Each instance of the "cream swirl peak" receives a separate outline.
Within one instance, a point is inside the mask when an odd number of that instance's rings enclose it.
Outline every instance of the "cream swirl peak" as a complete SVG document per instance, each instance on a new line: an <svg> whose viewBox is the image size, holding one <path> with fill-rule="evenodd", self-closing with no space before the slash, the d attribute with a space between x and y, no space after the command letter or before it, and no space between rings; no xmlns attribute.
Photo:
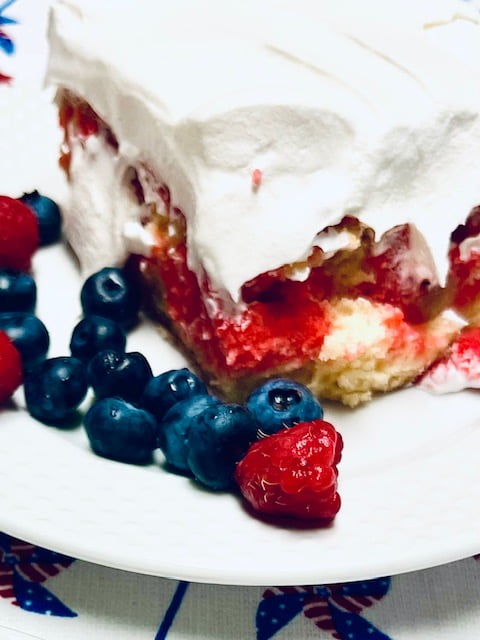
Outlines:
<svg viewBox="0 0 480 640"><path fill-rule="evenodd" d="M205 269L213 286L238 300L241 286L259 274L305 258L321 239L317 234L347 214L355 215L379 234L399 223L413 222L427 240L442 275L450 233L480 201L480 74L476 62L480 57L480 26L475 12L458 0L277 0L245 0L232 2L189 0L170 2L119 0L63 0L53 5L49 33L51 51L46 82L78 92L109 125L118 139L122 166L147 166L169 187L172 201L187 217L190 266ZM99 244L109 242L108 196L98 194L103 207ZM117 237L114 253L119 259L125 249ZM91 247L95 221L90 221L87 241ZM126 202L126 219L131 220L131 207ZM90 189L103 189L100 179ZM117 202L111 213L123 206Z"/></svg>

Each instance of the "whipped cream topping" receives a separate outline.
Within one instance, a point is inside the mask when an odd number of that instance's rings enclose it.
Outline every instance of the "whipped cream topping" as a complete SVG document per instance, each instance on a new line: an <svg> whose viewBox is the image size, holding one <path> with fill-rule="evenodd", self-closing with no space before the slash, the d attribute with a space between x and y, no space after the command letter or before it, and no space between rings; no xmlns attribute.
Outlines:
<svg viewBox="0 0 480 640"><path fill-rule="evenodd" d="M69 207L68 200L62 209L64 213L64 231L80 261L84 276L105 266L112 266L123 263L131 252L149 255L149 245L142 238L146 232L137 220L139 209L138 204L129 186L130 168L128 162L120 155L116 154L96 136L91 136L82 142L74 141L72 150L70 168L70 202L75 203L77 207Z"/></svg>
<svg viewBox="0 0 480 640"><path fill-rule="evenodd" d="M467 389L480 389L480 354L478 349L478 345L472 344L466 347L462 342L462 335L454 342L453 342L444 357L434 364L423 374L417 385L424 390L434 394L438 394L455 393Z"/></svg>
<svg viewBox="0 0 480 640"><path fill-rule="evenodd" d="M155 0L65 0L54 3L49 29L50 55L46 83L65 87L84 97L111 127L120 144L119 156L122 166L147 166L170 187L172 203L187 215L190 267L207 271L213 286L237 301L242 284L263 272L306 258L325 227L336 223L346 214L353 214L380 234L394 225L412 221L427 239L442 279L450 233L480 201L480 155L477 148L480 137L480 27L475 10L460 0L244 0L237 2L182 0L168 3ZM95 149L89 149L73 179L83 185L77 204L89 190L89 205L71 212L78 253L87 270L98 265L98 255L82 255L82 249L93 254L92 239L98 232L110 259L122 257L128 248L122 225L136 216L126 193L112 194L111 171Z"/></svg>
<svg viewBox="0 0 480 640"><path fill-rule="evenodd" d="M480 366L477 365L476 370L470 371L458 367L456 363L451 361L447 361L441 363L436 366L423 377L418 385L422 389L436 395L451 393L456 393L468 389L480 389Z"/></svg>

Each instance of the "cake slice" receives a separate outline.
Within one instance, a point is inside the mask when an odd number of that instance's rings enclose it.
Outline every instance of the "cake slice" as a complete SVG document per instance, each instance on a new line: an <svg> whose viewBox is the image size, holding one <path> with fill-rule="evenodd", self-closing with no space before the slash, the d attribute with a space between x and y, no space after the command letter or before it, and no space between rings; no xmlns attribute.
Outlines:
<svg viewBox="0 0 480 640"><path fill-rule="evenodd" d="M261 379L284 374L305 383L320 396L354 406L380 393L409 384L447 349L465 323L451 312L453 284L446 276L450 235L480 200L480 158L475 148L480 135L480 77L464 51L476 52L480 33L476 14L459 1L382 2L337 0L223 3L180 0L176 3L122 2L121 7L90 1L57 1L51 13L48 82L55 85L64 140L60 161L70 181L70 202L66 205L64 229L86 275L104 266L128 263L140 276L149 307L191 357L208 382L227 398L242 399ZM139 12L142 30L132 38L132 19ZM391 26L391 11L397 7L399 19Z"/></svg>

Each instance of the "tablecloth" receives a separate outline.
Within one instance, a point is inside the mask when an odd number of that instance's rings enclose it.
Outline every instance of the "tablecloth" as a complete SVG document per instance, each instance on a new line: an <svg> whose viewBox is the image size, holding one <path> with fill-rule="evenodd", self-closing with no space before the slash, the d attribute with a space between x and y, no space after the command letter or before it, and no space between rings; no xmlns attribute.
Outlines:
<svg viewBox="0 0 480 640"><path fill-rule="evenodd" d="M330 585L242 587L192 583L136 574L92 564L71 558L0 533L0 640L40 639L47 640L163 640L277 639L396 640L475 640L480 637L480 559L471 557L447 565L397 576L383 576L367 581ZM9 0L0 4L0 77L2 109L7 103L6 91L38 91L44 65L46 2L42 0ZM48 168L40 164L32 149L31 161L37 176L43 169L48 182ZM20 181L28 175L28 167L24 167Z"/></svg>
<svg viewBox="0 0 480 640"><path fill-rule="evenodd" d="M2 534L0 538L0 640L22 640L16 630L44 640L256 640L328 640L477 640L480 636L480 559L471 558L435 568L396 576L342 584L287 587L268 585L264 587L244 587L198 584L141 575L104 567L69 558Z"/></svg>

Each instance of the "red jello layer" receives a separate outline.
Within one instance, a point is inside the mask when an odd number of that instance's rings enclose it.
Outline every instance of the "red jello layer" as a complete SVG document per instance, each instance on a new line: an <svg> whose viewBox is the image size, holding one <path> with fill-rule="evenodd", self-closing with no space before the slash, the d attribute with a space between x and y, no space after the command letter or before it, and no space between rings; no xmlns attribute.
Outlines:
<svg viewBox="0 0 480 640"><path fill-rule="evenodd" d="M292 369L297 368L318 356L325 336L329 331L328 308L325 303L312 297L307 288L300 283L284 283L281 296L269 302L252 301L233 314L225 312L220 306L215 312L207 310L205 302L205 290L201 290L196 277L187 267L185 241L175 246L156 246L150 259L142 259L142 271L149 281L157 284L161 292L155 296L161 300L162 309L173 323L177 334L194 351L203 353L203 359L217 372L240 374L270 370L289 363Z"/></svg>

